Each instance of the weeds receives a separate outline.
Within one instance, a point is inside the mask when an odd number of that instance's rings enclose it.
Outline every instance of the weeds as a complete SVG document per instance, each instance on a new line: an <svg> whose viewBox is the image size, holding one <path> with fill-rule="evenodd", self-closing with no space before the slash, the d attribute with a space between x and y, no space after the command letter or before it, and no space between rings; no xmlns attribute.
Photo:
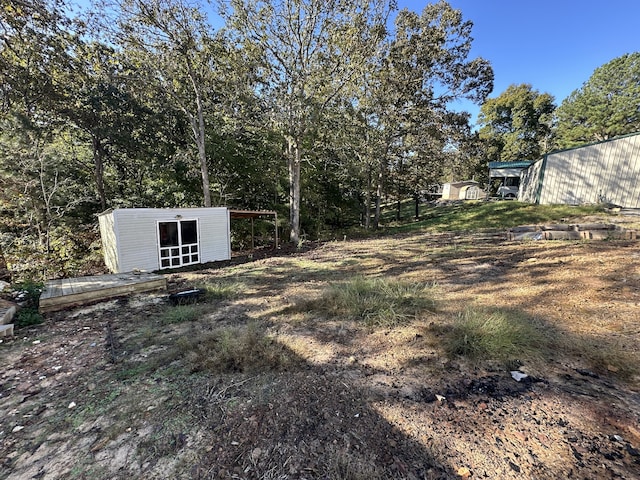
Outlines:
<svg viewBox="0 0 640 480"><path fill-rule="evenodd" d="M21 328L42 323L43 318L39 311L39 299L44 287L43 283L30 280L26 280L14 286L17 293L16 300L22 305L15 316L14 323L17 328Z"/></svg>
<svg viewBox="0 0 640 480"><path fill-rule="evenodd" d="M202 316L203 312L203 307L196 305L177 305L177 306L166 309L159 318L160 323L163 325L190 322L196 320Z"/></svg>
<svg viewBox="0 0 640 480"><path fill-rule="evenodd" d="M571 342L562 341L560 346L563 350L571 353L577 357L586 360L592 369L603 374L610 374L624 380L628 380L638 373L638 369L634 360L621 346L614 344L607 344L603 341L595 338L572 338Z"/></svg>
<svg viewBox="0 0 640 480"><path fill-rule="evenodd" d="M367 326L388 327L405 323L414 319L422 312L435 310L435 303L429 288L421 284L396 281L381 278L369 279L362 277L357 277L349 281L331 285L319 301L311 305L312 308L324 311L332 316L345 317L364 321Z"/></svg>
<svg viewBox="0 0 640 480"><path fill-rule="evenodd" d="M173 457L186 446L188 438L187 432L190 431L192 420L191 416L187 414L178 414L174 413L171 417L156 425L152 434L139 442L137 446L137 453L142 457L143 461L149 461L156 460L162 457Z"/></svg>
<svg viewBox="0 0 640 480"><path fill-rule="evenodd" d="M245 285L239 282L215 281L211 281L200 287L204 292L204 296L206 301L231 299L236 298L245 290Z"/></svg>
<svg viewBox="0 0 640 480"><path fill-rule="evenodd" d="M251 324L245 327L227 328L219 329L194 340L184 338L179 341L177 345L187 365L191 372L206 371L213 373L242 372L273 370L283 370L293 365L296 361L293 354L282 345L266 335L262 328L255 324Z"/></svg>
<svg viewBox="0 0 640 480"><path fill-rule="evenodd" d="M494 359L507 361L513 356L541 356L549 347L549 343L545 336L532 324L531 320L515 312L498 310L494 311L470 308L459 315L452 327L446 334L444 343L446 352L452 356L460 355L473 359Z"/></svg>

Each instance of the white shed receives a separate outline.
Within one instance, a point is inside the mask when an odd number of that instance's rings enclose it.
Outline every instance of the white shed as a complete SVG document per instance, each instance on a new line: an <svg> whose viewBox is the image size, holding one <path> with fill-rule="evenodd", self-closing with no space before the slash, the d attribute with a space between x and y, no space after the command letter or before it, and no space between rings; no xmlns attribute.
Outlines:
<svg viewBox="0 0 640 480"><path fill-rule="evenodd" d="M106 266L113 273L129 272L134 270L151 271L230 259L231 255L230 234L230 216L227 207L215 207L211 208L177 208L167 209L147 208L115 209L99 214L99 224Z"/></svg>
<svg viewBox="0 0 640 480"><path fill-rule="evenodd" d="M468 181L451 182L443 184L441 200L476 200L482 197L483 194L480 189L477 181L472 180Z"/></svg>

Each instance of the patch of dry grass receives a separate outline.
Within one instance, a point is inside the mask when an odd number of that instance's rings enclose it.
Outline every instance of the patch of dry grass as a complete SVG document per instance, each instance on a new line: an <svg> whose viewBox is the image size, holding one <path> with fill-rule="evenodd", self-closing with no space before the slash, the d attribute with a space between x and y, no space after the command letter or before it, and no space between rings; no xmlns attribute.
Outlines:
<svg viewBox="0 0 640 480"><path fill-rule="evenodd" d="M245 372L277 370L284 370L295 365L299 361L295 355L284 346L266 334L264 328L254 323L245 326L216 329L208 333L204 333L198 338L182 338L178 340L177 347L188 368L191 372L206 371L212 373Z"/></svg>
<svg viewBox="0 0 640 480"><path fill-rule="evenodd" d="M405 282L383 278L367 278L359 276L346 281L331 284L317 301L305 303L303 307L322 312L332 317L338 317L362 321L366 325L372 327L389 327L404 324L415 319L422 313L435 311L435 304L433 287L419 283Z"/></svg>
<svg viewBox="0 0 640 480"><path fill-rule="evenodd" d="M507 361L516 357L534 357L539 358L547 354L550 349L549 339L531 319L515 311L503 310L494 310L470 307L459 314L453 324L447 328L439 328L444 335L443 343L446 352L451 356L459 355L473 359L486 359Z"/></svg>

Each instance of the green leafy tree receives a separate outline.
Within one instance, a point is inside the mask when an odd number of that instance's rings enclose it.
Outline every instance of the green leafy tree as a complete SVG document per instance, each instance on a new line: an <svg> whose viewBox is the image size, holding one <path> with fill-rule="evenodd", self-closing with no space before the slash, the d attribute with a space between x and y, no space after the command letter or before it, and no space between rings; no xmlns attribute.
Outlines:
<svg viewBox="0 0 640 480"><path fill-rule="evenodd" d="M372 130L371 140L379 142L375 150L378 163L376 179L376 209L373 226L377 226L380 216L380 205L386 183L392 173L397 197L410 192L415 198L437 175L436 164L446 161L445 148L449 142L448 137L462 124L468 123L462 117L451 113L449 106L455 100L464 98L481 103L491 91L493 84L493 72L489 63L481 58L470 58L472 22L463 20L461 12L452 8L448 3L441 1L428 5L421 14L404 10L398 13L395 23L395 32L377 64L373 65L373 71L361 102Z"/></svg>
<svg viewBox="0 0 640 480"><path fill-rule="evenodd" d="M196 148L201 177L204 206L211 206L210 178L206 147L206 132L205 111L220 94L214 87L214 73L217 69L216 60L220 53L221 44L214 37L205 15L198 6L183 0L122 0L119 4L120 10L118 40L132 60L142 66L139 70L141 75L138 80L143 88L156 87L164 99L184 114L190 129L191 139Z"/></svg>
<svg viewBox="0 0 640 480"><path fill-rule="evenodd" d="M86 177L76 161L78 152L73 141L73 131L68 128L59 112L65 98L66 78L73 62L71 52L82 26L67 18L62 2L41 0L26 2L9 0L2 3L0 10L0 211L0 241L13 270L39 276L60 274L60 258L70 252L72 239L70 226L78 212L78 207L88 200Z"/></svg>
<svg viewBox="0 0 640 480"><path fill-rule="evenodd" d="M487 159L493 161L509 161L521 159L535 160L550 149L551 145L552 125L552 118L555 107L553 95L534 90L530 84L510 85L503 93L497 97L487 100L481 107L478 122L481 127L479 131L480 137L485 143Z"/></svg>
<svg viewBox="0 0 640 480"><path fill-rule="evenodd" d="M590 142L605 140L617 136L640 131L640 51L616 58L595 70L591 77L577 90L564 100L556 112L557 118L557 147L566 148Z"/></svg>
<svg viewBox="0 0 640 480"><path fill-rule="evenodd" d="M385 4L378 0L280 0L276 1L254 0L229 0L225 14L245 48L257 48L262 55L265 80L261 92L271 111L271 127L284 137L289 179L290 239L297 243L300 238L301 174L303 162L312 160L314 133L319 120L336 97L349 90L384 32Z"/></svg>

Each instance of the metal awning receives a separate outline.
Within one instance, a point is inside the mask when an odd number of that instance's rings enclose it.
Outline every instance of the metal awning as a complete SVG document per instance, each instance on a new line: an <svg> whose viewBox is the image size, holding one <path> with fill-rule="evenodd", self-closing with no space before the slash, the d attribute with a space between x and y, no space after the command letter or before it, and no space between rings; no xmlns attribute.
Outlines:
<svg viewBox="0 0 640 480"><path fill-rule="evenodd" d="M278 248L279 242L278 233L278 229L277 212L273 211L247 210L243 210L229 209L230 219L251 219L251 241L252 251L255 247L254 242L254 219L259 217L272 216L274 217L275 235L275 247Z"/></svg>

